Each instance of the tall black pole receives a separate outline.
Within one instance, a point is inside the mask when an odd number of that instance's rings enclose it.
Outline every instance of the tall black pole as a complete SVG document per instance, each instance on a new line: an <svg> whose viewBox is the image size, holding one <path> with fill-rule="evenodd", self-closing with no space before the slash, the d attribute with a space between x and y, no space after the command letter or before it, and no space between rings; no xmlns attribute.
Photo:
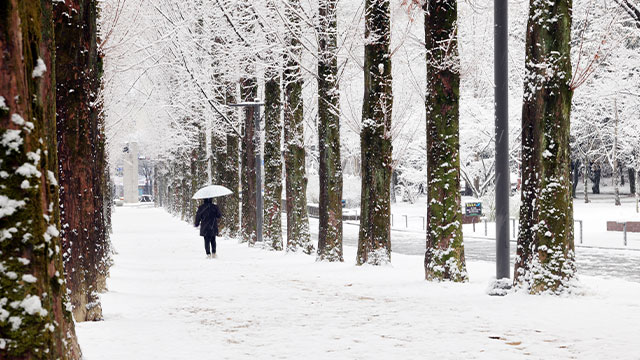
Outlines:
<svg viewBox="0 0 640 360"><path fill-rule="evenodd" d="M495 127L496 149L496 189L495 193L496 199L496 279L510 278L509 209L510 179L509 160L508 121L508 0L494 0L494 69L495 91Z"/></svg>

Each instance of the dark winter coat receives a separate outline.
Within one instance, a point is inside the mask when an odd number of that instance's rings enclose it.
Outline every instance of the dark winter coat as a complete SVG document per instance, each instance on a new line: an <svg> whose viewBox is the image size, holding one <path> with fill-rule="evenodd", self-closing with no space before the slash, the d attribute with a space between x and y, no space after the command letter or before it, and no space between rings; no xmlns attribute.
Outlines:
<svg viewBox="0 0 640 360"><path fill-rule="evenodd" d="M209 201L205 201L198 209L196 214L195 225L196 227L200 226L200 236L209 237L218 235L218 220L221 216L221 213L217 206Z"/></svg>

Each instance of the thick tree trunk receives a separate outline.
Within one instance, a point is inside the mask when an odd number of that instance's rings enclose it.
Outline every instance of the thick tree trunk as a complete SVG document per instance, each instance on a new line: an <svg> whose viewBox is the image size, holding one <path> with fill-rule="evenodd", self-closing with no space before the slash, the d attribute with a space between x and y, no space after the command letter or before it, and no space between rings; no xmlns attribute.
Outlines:
<svg viewBox="0 0 640 360"><path fill-rule="evenodd" d="M390 223L390 186L392 167L392 136L391 131L393 96L392 91L392 75L390 47L390 0L365 0L365 38L369 40L365 44L364 89L361 137L362 181L360 228L356 263L360 265L367 263L377 265L389 263L391 258Z"/></svg>
<svg viewBox="0 0 640 360"><path fill-rule="evenodd" d="M429 184L427 192L427 237L425 259L425 272L427 280L449 280L459 282L468 280L465 262L463 241L460 187L459 132L459 97L460 79L459 68L460 64L457 41L457 1L453 0L427 1L424 6L425 18L425 42L427 54L427 98L426 102L427 162L427 183Z"/></svg>
<svg viewBox="0 0 640 360"><path fill-rule="evenodd" d="M71 0L54 3L56 44L57 118L61 210L63 248L66 254L65 265L76 321L87 321L100 320L103 316L97 292L105 281L109 253L108 238L103 214L104 206L105 182L103 178L106 166L105 155L104 128L99 95L101 87L102 57L97 48L96 2L89 0Z"/></svg>
<svg viewBox="0 0 640 360"><path fill-rule="evenodd" d="M76 339L62 262L58 198L56 126L55 121L56 88L55 81L53 11L51 1L25 0L0 1L0 109L0 172L7 175L0 178L0 266L3 270L0 274L0 358L9 360L18 359L79 359L81 355Z"/></svg>
<svg viewBox="0 0 640 360"><path fill-rule="evenodd" d="M635 184L636 180L635 173L636 173L635 169L631 168L628 169L629 186L630 190L630 194L635 194Z"/></svg>
<svg viewBox="0 0 640 360"><path fill-rule="evenodd" d="M515 273L515 284L523 287L532 293L559 293L568 289L575 273L573 231L573 212L569 168L569 136L572 90L569 83L571 78L570 41L571 21L571 0L559 0L544 2L537 0L531 0L526 45L526 70L522 119L522 148L523 180L522 201Z"/></svg>
<svg viewBox="0 0 640 360"><path fill-rule="evenodd" d="M256 241L256 226L257 222L256 215L256 206L257 208L256 195L255 149L254 134L254 112L253 107L247 107L243 110L245 114L243 123L244 127L242 142L242 233L241 242L248 242L249 246L253 246ZM257 95L257 80L246 78L241 81L241 97L245 102L254 101Z"/></svg>
<svg viewBox="0 0 640 360"><path fill-rule="evenodd" d="M287 222L287 251L301 251L307 254L311 254L315 248L310 238L306 196L307 180L306 176L305 159L302 88L303 84L300 65L302 50L300 40L301 35L299 14L300 8L300 0L288 0L286 15L291 25L287 39L287 44L289 48L286 69L284 73L285 91L284 127L285 151Z"/></svg>
<svg viewBox="0 0 640 360"><path fill-rule="evenodd" d="M337 49L337 0L319 0L319 21L318 38L319 42L318 59L318 124L319 146L319 181L320 185L319 202L319 221L318 260L337 261L343 261L342 228L342 172L340 154L340 121Z"/></svg>
<svg viewBox="0 0 640 360"><path fill-rule="evenodd" d="M280 75L276 69L270 69L265 75L266 79L265 88L265 133L264 156L265 187L264 194L264 234L265 248L272 250L279 251L283 250L282 227L282 154L281 146L282 128L282 121L281 116L282 112L281 95L281 82Z"/></svg>

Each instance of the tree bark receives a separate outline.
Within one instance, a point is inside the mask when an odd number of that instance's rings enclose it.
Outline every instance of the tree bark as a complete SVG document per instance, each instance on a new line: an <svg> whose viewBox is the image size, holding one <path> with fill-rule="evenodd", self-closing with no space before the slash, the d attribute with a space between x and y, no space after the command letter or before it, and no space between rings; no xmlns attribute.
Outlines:
<svg viewBox="0 0 640 360"><path fill-rule="evenodd" d="M66 255L65 263L75 321L93 321L102 319L102 312L98 295L101 285L105 282L108 268L109 246L104 217L104 176L106 168L104 126L99 95L101 90L102 56L97 49L97 15L96 2L89 0L72 0L54 3L56 44L57 122L59 165L63 249Z"/></svg>
<svg viewBox="0 0 640 360"><path fill-rule="evenodd" d="M427 192L427 237L425 259L425 275L427 280L447 280L461 282L469 280L466 270L463 244L460 186L459 133L459 98L460 79L459 68L460 64L457 41L457 0L427 1L424 6L425 18L425 37L427 68L426 128L427 136L427 183L429 184Z"/></svg>
<svg viewBox="0 0 640 360"><path fill-rule="evenodd" d="M588 197L588 190L589 170L589 160L586 156L584 162L583 166L583 170L584 194L584 201L585 203L589 203L590 201Z"/></svg>
<svg viewBox="0 0 640 360"><path fill-rule="evenodd" d="M300 0L288 0L286 16L290 24L290 28L286 41L289 48L284 75L285 89L285 98L284 121L286 185L287 225L287 251L301 251L307 254L311 254L315 248L310 238L306 194L307 183L305 161L302 85L303 86L300 64L302 48L300 41L301 32L299 15L300 7Z"/></svg>
<svg viewBox="0 0 640 360"><path fill-rule="evenodd" d="M254 135L255 137L254 124L254 111L252 106L244 108L244 129L242 141L242 237L241 242L248 242L249 246L253 246L256 241L256 223L257 225L256 210L257 204L256 197L255 146ZM245 101L254 101L257 95L257 82L255 78L246 78L241 81L241 98Z"/></svg>
<svg viewBox="0 0 640 360"><path fill-rule="evenodd" d="M52 2L44 0L9 0L0 3L0 108L0 171L3 175L0 179L0 223L0 267L4 268L0 275L0 358L9 360L18 359L79 359L81 355L75 334L75 329L69 303L62 259L58 198L56 126L55 122L56 100L53 15Z"/></svg>
<svg viewBox="0 0 640 360"><path fill-rule="evenodd" d="M569 83L571 78L570 42L571 22L571 0L560 0L545 2L538 0L531 0L526 43L526 69L522 118L522 153L523 175L522 205L520 212L520 229L517 248L517 260L515 266L515 285L525 287L530 293L560 293L570 288L570 281L575 275L573 232L573 212L569 168L569 136L572 90Z"/></svg>
<svg viewBox="0 0 640 360"><path fill-rule="evenodd" d="M368 40L365 45L364 90L361 136L362 181L360 229L356 264L361 265L366 263L376 265L389 263L391 259L390 220L390 185L392 169L392 136L391 131L393 96L392 91L392 69L390 49L390 0L365 0L365 36Z"/></svg>
<svg viewBox="0 0 640 360"><path fill-rule="evenodd" d="M591 179L593 184L592 187L592 193L595 194L600 194L600 188L601 172L601 168L599 164L596 162L593 166L592 175Z"/></svg>
<svg viewBox="0 0 640 360"><path fill-rule="evenodd" d="M240 176L239 172L240 168L239 152L240 148L240 139L231 128L227 128L226 135L226 154L222 179L223 185L232 190L232 194L225 197L224 205L221 209L223 215L221 219L222 226L226 235L232 238L237 238L240 231L240 199L239 195L240 181ZM225 90L227 104L235 101L236 86L232 83L226 83ZM234 110L230 110L227 114L228 119L234 119L233 123L237 122L237 115Z"/></svg>
<svg viewBox="0 0 640 360"><path fill-rule="evenodd" d="M340 153L340 112L338 78L337 43L337 0L319 0L318 57L318 125L319 147L319 181L320 185L319 200L319 219L318 260L335 261L343 261L343 253L342 234L343 230L342 217L342 173Z"/></svg>
<svg viewBox="0 0 640 360"><path fill-rule="evenodd" d="M635 169L631 168L628 169L629 186L630 190L630 194L635 194L635 184L636 180L635 173L636 173Z"/></svg>
<svg viewBox="0 0 640 360"><path fill-rule="evenodd" d="M264 235L265 247L271 250L279 251L283 250L282 227L282 154L281 146L282 128L282 121L281 116L282 112L281 95L281 80L280 75L276 69L270 68L265 75L266 79L265 88L265 133L264 156L265 185L264 198Z"/></svg>
<svg viewBox="0 0 640 360"><path fill-rule="evenodd" d="M573 161L571 167L573 175L572 186L572 196L575 200L576 196L576 192L579 180L580 166L580 160L576 159L577 160Z"/></svg>

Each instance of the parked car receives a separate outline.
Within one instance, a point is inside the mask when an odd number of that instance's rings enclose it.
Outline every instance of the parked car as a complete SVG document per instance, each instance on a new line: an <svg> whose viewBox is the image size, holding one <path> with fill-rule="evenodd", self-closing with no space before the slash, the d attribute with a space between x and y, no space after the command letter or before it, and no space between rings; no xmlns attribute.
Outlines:
<svg viewBox="0 0 640 360"><path fill-rule="evenodd" d="M139 202L144 203L149 203L153 202L153 199L151 195L141 195L139 198Z"/></svg>

